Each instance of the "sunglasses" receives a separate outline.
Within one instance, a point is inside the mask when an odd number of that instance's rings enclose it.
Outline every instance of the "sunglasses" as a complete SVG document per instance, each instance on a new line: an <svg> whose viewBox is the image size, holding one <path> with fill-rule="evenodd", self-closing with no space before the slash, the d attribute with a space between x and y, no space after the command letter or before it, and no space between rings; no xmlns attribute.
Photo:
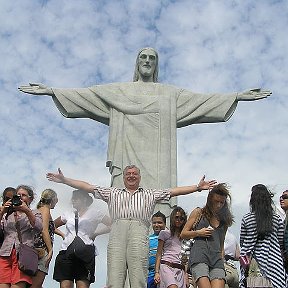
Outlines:
<svg viewBox="0 0 288 288"><path fill-rule="evenodd" d="M175 218L175 220L185 221L185 217L176 215Z"/></svg>
<svg viewBox="0 0 288 288"><path fill-rule="evenodd" d="M280 200L284 200L288 199L288 194L284 194L280 196Z"/></svg>

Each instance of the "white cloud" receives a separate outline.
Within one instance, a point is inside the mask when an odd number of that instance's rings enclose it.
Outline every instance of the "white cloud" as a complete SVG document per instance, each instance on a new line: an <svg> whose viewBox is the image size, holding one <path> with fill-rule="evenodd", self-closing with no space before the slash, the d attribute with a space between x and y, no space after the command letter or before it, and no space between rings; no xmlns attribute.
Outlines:
<svg viewBox="0 0 288 288"><path fill-rule="evenodd" d="M204 172L208 177L230 183L233 197L233 209L236 216L235 233L237 233L241 217L247 209L251 186L260 182L269 185L278 195L288 184L286 172L287 154L286 149L288 117L287 110L287 61L288 41L286 35L288 18L286 1L276 1L181 1L91 1L8 1L2 0L1 5L0 51L1 55L0 77L0 154L2 165L0 177L2 190L7 186L16 186L21 183L32 184L39 195L45 187L54 187L59 195L60 203L53 213L57 216L67 201L69 189L46 181L44 173L61 167L66 175L102 185L110 185L109 175L105 167L108 132L108 127L93 121L81 119L72 120L63 118L49 97L31 96L17 92L17 86L31 82L41 82L53 87L86 87L99 83L131 81L137 52L141 47L152 46L160 51L160 81L202 93L243 91L249 88L262 87L273 91L272 97L261 101L240 103L232 118L226 123L196 125L178 130L178 184L185 185L197 182ZM186 196L178 201L188 211L197 205L205 205L205 194ZM104 285L105 252L98 266L98 281L91 287L100 287ZM53 282L54 288L59 285ZM47 278L51 280L51 272Z"/></svg>

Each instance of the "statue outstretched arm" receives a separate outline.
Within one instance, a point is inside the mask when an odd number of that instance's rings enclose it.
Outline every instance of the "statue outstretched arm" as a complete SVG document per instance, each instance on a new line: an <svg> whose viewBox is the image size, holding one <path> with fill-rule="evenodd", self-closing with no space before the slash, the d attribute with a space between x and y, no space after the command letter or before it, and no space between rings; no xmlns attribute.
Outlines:
<svg viewBox="0 0 288 288"><path fill-rule="evenodd" d="M271 96L272 92L269 90L263 90L259 88L254 88L256 89L251 89L243 92L237 93L237 100L240 101L252 101L261 99L266 98L270 96Z"/></svg>
<svg viewBox="0 0 288 288"><path fill-rule="evenodd" d="M20 90L22 92L35 95L43 95L54 96L54 93L52 89L48 87L43 84L39 83L29 83L29 85L24 85L19 87L18 90Z"/></svg>

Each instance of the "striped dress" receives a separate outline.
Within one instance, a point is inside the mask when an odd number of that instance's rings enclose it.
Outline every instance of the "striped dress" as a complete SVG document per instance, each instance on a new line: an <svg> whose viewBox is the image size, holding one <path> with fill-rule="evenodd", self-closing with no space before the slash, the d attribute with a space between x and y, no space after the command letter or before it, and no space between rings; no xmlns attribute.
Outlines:
<svg viewBox="0 0 288 288"><path fill-rule="evenodd" d="M288 288L287 277L283 265L282 253L283 245L284 224L279 216L275 214L273 216L273 232L265 237L263 240L257 239L256 222L256 218L254 213L250 212L245 215L242 219L240 237L241 255L250 254L255 258L259 266L261 273L269 279L275 288ZM244 275L242 269L241 270L240 288L245 287L243 283Z"/></svg>

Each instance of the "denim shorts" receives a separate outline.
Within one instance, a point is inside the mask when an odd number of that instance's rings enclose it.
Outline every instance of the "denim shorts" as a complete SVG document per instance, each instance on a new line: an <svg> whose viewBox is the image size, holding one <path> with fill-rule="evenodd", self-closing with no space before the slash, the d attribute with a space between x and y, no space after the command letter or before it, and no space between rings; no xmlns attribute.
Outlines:
<svg viewBox="0 0 288 288"><path fill-rule="evenodd" d="M212 268L207 265L208 264L202 263L198 263L191 266L191 271L194 278L196 282L197 282L199 278L204 277L208 277L210 281L214 280L215 279L223 279L225 282L225 270L220 268Z"/></svg>

